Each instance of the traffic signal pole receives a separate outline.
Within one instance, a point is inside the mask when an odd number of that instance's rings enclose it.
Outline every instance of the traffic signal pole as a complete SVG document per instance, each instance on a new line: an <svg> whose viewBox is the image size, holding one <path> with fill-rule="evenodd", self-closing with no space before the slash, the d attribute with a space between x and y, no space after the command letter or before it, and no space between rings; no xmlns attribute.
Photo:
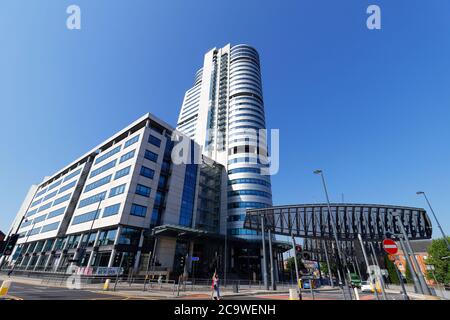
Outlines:
<svg viewBox="0 0 450 320"><path fill-rule="evenodd" d="M264 219L265 219L264 215L261 214L261 227L262 239L263 259L263 269L262 267L263 276L264 286L266 290L269 290L268 278L267 269L267 259L266 255L265 238L265 232Z"/></svg>
<svg viewBox="0 0 450 320"><path fill-rule="evenodd" d="M296 247L294 235L295 234L291 233L292 246L294 253L294 262L296 274L297 284L297 290L299 294L299 299L302 300L302 291L300 281L299 271L298 267L296 251Z"/></svg>
<svg viewBox="0 0 450 320"><path fill-rule="evenodd" d="M358 238L360 242L361 247L365 263L366 263L367 272L369 275L369 280L372 285L372 276L370 271L369 262L367 256L362 238L360 233L358 233ZM374 294L377 300L379 300L379 296L377 291L375 287Z"/></svg>
<svg viewBox="0 0 450 320"><path fill-rule="evenodd" d="M330 285L334 288L334 284L332 278L332 272L330 266L328 254L326 246L326 244L325 240L322 240L322 243L324 247L326 260L329 276L330 281Z"/></svg>

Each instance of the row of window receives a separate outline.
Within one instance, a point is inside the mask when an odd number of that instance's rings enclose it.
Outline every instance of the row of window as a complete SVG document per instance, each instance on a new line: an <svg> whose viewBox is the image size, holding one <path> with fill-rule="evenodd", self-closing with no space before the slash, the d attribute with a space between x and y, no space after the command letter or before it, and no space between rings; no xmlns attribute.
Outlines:
<svg viewBox="0 0 450 320"><path fill-rule="evenodd" d="M136 135L136 136L126 141L124 145L124 149L130 146L139 141L140 135Z"/></svg>
<svg viewBox="0 0 450 320"><path fill-rule="evenodd" d="M84 214L78 215L73 218L71 225L75 225L87 222L92 221L100 217L101 210L95 210ZM102 218L115 215L118 214L120 208L120 204L115 204L104 208Z"/></svg>
<svg viewBox="0 0 450 320"><path fill-rule="evenodd" d="M228 229L228 234L231 235L256 235L258 234L257 231L253 230L243 229L238 228L234 228L232 229Z"/></svg>
<svg viewBox="0 0 450 320"><path fill-rule="evenodd" d="M238 196L245 195L250 195L259 196L267 198L271 198L271 194L270 193L258 190L235 190L233 191L229 191L228 193L228 197Z"/></svg>
<svg viewBox="0 0 450 320"><path fill-rule="evenodd" d="M242 167L244 168L239 168L228 170L228 174L245 173L256 173L260 174L260 168L248 167Z"/></svg>
<svg viewBox="0 0 450 320"><path fill-rule="evenodd" d="M95 164L97 164L107 159L121 151L121 147L120 145L102 155L97 157L94 163Z"/></svg>
<svg viewBox="0 0 450 320"><path fill-rule="evenodd" d="M116 165L117 159L115 159L104 165L96 169L91 172L89 178L91 178L104 172L112 168Z"/></svg>
<svg viewBox="0 0 450 320"><path fill-rule="evenodd" d="M129 174L131 166L129 166L119 170L115 173L114 180L118 179Z"/></svg>
<svg viewBox="0 0 450 320"><path fill-rule="evenodd" d="M65 182L71 179L79 174L80 174L80 173L82 169L80 167L79 169L73 172L66 176L63 180L63 182Z"/></svg>
<svg viewBox="0 0 450 320"><path fill-rule="evenodd" d="M30 208L31 208L41 203L42 202L52 198L58 194L62 193L74 187L75 186L77 181L75 180L70 183L66 184L67 185L61 187L58 191L53 191L55 192L50 193L44 197L37 200L33 202L30 206ZM43 189L40 193L36 194L35 198L36 197L45 193L44 191L42 194ZM28 212L27 216L31 216L30 212L32 211ZM49 190L45 190L45 191L49 191L50 189ZM81 169L77 170L80 171ZM43 209L39 210L42 211Z"/></svg>
<svg viewBox="0 0 450 320"><path fill-rule="evenodd" d="M80 200L79 203L78 208L80 208L96 203L101 201L105 199L107 191L102 191L104 192L99 193L84 199Z"/></svg>
<svg viewBox="0 0 450 320"><path fill-rule="evenodd" d="M125 154L120 157L119 163L121 163L130 159L134 157L135 153L135 150L133 150Z"/></svg>
<svg viewBox="0 0 450 320"><path fill-rule="evenodd" d="M264 208L269 207L269 205L264 203L256 202L248 202L245 201L241 202L237 202L229 203L228 205L228 209L245 208Z"/></svg>
<svg viewBox="0 0 450 320"><path fill-rule="evenodd" d="M60 222L56 222L54 223L48 224L41 227L35 228L29 231L28 230L27 236L32 236L40 233L44 233L56 230L59 226Z"/></svg>
<svg viewBox="0 0 450 320"><path fill-rule="evenodd" d="M20 228L24 228L32 224L35 224L42 221L50 219L57 216L61 215L65 212L66 208L67 207L63 207L58 209L57 209L48 213L48 214L38 217L33 220L34 219L30 219L26 221L21 224Z"/></svg>
<svg viewBox="0 0 450 320"><path fill-rule="evenodd" d="M238 184L257 184L266 186L270 187L271 185L271 183L267 181L259 179L249 178L243 178L239 179L229 180L228 183L229 185Z"/></svg>
<svg viewBox="0 0 450 320"><path fill-rule="evenodd" d="M84 192L85 193L97 188L106 184L110 182L112 177L112 175L109 175L105 177L86 185Z"/></svg>

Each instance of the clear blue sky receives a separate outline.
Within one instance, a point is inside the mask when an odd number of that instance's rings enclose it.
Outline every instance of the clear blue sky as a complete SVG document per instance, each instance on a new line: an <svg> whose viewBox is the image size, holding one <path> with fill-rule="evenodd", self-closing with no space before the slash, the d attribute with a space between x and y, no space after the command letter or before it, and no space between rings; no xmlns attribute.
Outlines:
<svg viewBox="0 0 450 320"><path fill-rule="evenodd" d="M450 2L443 0L345 0L219 1L203 0L157 1L45 0L35 1L3 0L0 4L0 128L2 155L0 159L0 230L7 230L30 185L53 173L145 113L151 112L175 126L184 93L192 84L195 71L201 66L206 50L228 44L247 43L257 47L261 56L267 124L269 128L279 128L281 136L280 173L272 178L274 204L307 203L325 201L320 181L311 171L320 167L326 172L332 201L340 201L342 192L348 202L380 203L425 207L424 200L414 194L419 189L426 190L448 234L450 226ZM366 9L369 4L379 4L382 10L382 31L369 31L366 27ZM82 11L82 31L69 31L66 27L66 6L78 4Z"/></svg>

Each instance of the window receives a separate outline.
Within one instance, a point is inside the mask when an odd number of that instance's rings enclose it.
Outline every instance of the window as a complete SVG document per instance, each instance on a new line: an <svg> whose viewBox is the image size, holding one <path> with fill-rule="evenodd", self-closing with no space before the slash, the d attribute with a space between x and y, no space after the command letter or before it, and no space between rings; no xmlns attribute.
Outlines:
<svg viewBox="0 0 450 320"><path fill-rule="evenodd" d="M135 150L133 150L121 156L120 159L119 163L121 163L130 159L134 157L135 153Z"/></svg>
<svg viewBox="0 0 450 320"><path fill-rule="evenodd" d="M97 157L94 163L95 164L97 164L103 161L117 153L120 152L121 148L121 146L118 146L113 149L100 156Z"/></svg>
<svg viewBox="0 0 450 320"><path fill-rule="evenodd" d="M117 159L114 160L104 165L103 166L96 169L91 172L89 177L91 178L108 170L112 168L116 165Z"/></svg>
<svg viewBox="0 0 450 320"><path fill-rule="evenodd" d="M246 168L239 168L228 170L228 174L243 173L247 172L252 173L260 173L260 168L255 168L250 167Z"/></svg>
<svg viewBox="0 0 450 320"><path fill-rule="evenodd" d="M139 141L139 139L140 135L136 135L136 136L132 138L125 142L124 147L125 148L126 148L132 145L138 141Z"/></svg>
<svg viewBox="0 0 450 320"><path fill-rule="evenodd" d="M149 160L155 162L157 162L158 156L159 155L153 152L148 150L146 150L145 153L144 157Z"/></svg>
<svg viewBox="0 0 450 320"><path fill-rule="evenodd" d="M137 185L135 193L142 196L148 197L150 196L151 188L148 187L140 184L137 184Z"/></svg>
<svg viewBox="0 0 450 320"><path fill-rule="evenodd" d="M117 204L109 206L104 209L102 217L106 217L118 214L120 208L120 204Z"/></svg>
<svg viewBox="0 0 450 320"><path fill-rule="evenodd" d="M110 182L111 180L112 175L109 175L105 177L98 180L87 185L86 186L84 192L88 192L99 187L104 185Z"/></svg>
<svg viewBox="0 0 450 320"><path fill-rule="evenodd" d="M36 193L35 198L37 198L42 195L46 193L45 192L48 190L46 189L44 189Z"/></svg>
<svg viewBox="0 0 450 320"><path fill-rule="evenodd" d="M44 215L40 216L34 219L33 224L35 224L41 222L45 220L47 215Z"/></svg>
<svg viewBox="0 0 450 320"><path fill-rule="evenodd" d="M228 197L238 196L243 195L252 195L259 196L267 198L271 198L271 194L270 193L258 190L236 190L234 191L229 191L228 193Z"/></svg>
<svg viewBox="0 0 450 320"><path fill-rule="evenodd" d="M270 182L264 180L249 178L243 178L241 179L237 179L231 180L227 183L230 185L235 184L257 184L266 186L270 187Z"/></svg>
<svg viewBox="0 0 450 320"><path fill-rule="evenodd" d="M114 243L117 231L117 229L113 229L113 230L102 230L99 236L99 240L98 241L100 246L111 245L115 244Z"/></svg>
<svg viewBox="0 0 450 320"><path fill-rule="evenodd" d="M121 232L121 233L119 237L118 243L121 244L129 245L138 246L140 241L141 231L138 229L131 228L127 227L124 227Z"/></svg>
<svg viewBox="0 0 450 320"><path fill-rule="evenodd" d="M30 206L30 208L35 206L39 204L43 201L43 198L41 198L33 202Z"/></svg>
<svg viewBox="0 0 450 320"><path fill-rule="evenodd" d="M29 211L28 212L26 215L26 217L32 216L32 215L36 214L38 209L36 207L36 209Z"/></svg>
<svg viewBox="0 0 450 320"><path fill-rule="evenodd" d="M49 191L53 189L61 184L63 180L58 180L58 181L49 186L47 191Z"/></svg>
<svg viewBox="0 0 450 320"><path fill-rule="evenodd" d="M38 212L40 212L49 208L52 206L52 202L51 201L45 204L40 207L39 208L37 211Z"/></svg>
<svg viewBox="0 0 450 320"><path fill-rule="evenodd" d="M62 207L62 208L52 211L49 213L48 212L47 219L48 219L58 216L64 213L66 208L67 207Z"/></svg>
<svg viewBox="0 0 450 320"><path fill-rule="evenodd" d="M130 215L142 217L145 217L146 215L147 207L135 204L132 204L131 208Z"/></svg>
<svg viewBox="0 0 450 320"><path fill-rule="evenodd" d="M131 166L129 166L119 170L115 173L114 180L118 179L129 174Z"/></svg>
<svg viewBox="0 0 450 320"><path fill-rule="evenodd" d="M52 198L52 197L57 196L55 195L59 192L57 191L55 191L45 196L42 201L45 201Z"/></svg>
<svg viewBox="0 0 450 320"><path fill-rule="evenodd" d="M105 199L107 191L103 191L105 192L102 192L84 199L79 202L78 208L81 208L87 206Z"/></svg>
<svg viewBox="0 0 450 320"><path fill-rule="evenodd" d="M100 211L101 210L93 210L95 211L87 212L87 213L76 216L75 215L71 224L72 225L80 224L83 223L97 219L99 215Z"/></svg>
<svg viewBox="0 0 450 320"><path fill-rule="evenodd" d="M122 185L115 187L110 190L109 197L110 198L121 194L124 193L126 184L122 184Z"/></svg>
<svg viewBox="0 0 450 320"><path fill-rule="evenodd" d="M148 141L149 143L154 145L158 147L162 146L161 145L161 139L158 138L152 135L150 135L148 139Z"/></svg>
<svg viewBox="0 0 450 320"><path fill-rule="evenodd" d="M195 199L195 195L197 175L197 165L193 164L187 164L186 167L184 184L182 198L180 213L179 223L180 225L190 227L192 224L193 212Z"/></svg>
<svg viewBox="0 0 450 320"><path fill-rule="evenodd" d="M66 195L56 199L53 204L54 207L56 205L62 203L70 199L72 194L70 193Z"/></svg>
<svg viewBox="0 0 450 320"><path fill-rule="evenodd" d="M63 186L59 189L58 194L62 193L74 187L77 181L75 180L69 183L64 186Z"/></svg>
<svg viewBox="0 0 450 320"><path fill-rule="evenodd" d="M67 181L76 176L81 172L81 168L73 172L66 176L63 180L63 182Z"/></svg>
<svg viewBox="0 0 450 320"><path fill-rule="evenodd" d="M269 206L268 204L256 202L234 202L228 204L228 209L243 208L264 208Z"/></svg>
<svg viewBox="0 0 450 320"><path fill-rule="evenodd" d="M30 236L35 235L40 233L41 229L41 227L37 227L39 228L35 228L29 231L27 235L28 236Z"/></svg>
<svg viewBox="0 0 450 320"><path fill-rule="evenodd" d="M151 169L144 166L141 167L140 175L141 175L148 178L153 179L155 171Z"/></svg>

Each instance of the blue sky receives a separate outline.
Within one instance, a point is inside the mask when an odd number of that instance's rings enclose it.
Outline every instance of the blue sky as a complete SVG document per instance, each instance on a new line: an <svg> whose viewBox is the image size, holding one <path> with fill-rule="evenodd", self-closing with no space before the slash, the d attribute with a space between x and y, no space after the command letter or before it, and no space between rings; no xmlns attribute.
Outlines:
<svg viewBox="0 0 450 320"><path fill-rule="evenodd" d="M2 155L0 159L0 229L6 232L30 185L55 172L146 112L151 112L175 126L185 90L192 85L194 73L201 66L206 50L227 44L248 43L260 50L267 126L280 129L281 143L280 172L272 178L274 204L324 202L320 179L311 172L319 167L325 171L332 201L340 201L342 193L348 202L395 204L424 207L424 200L414 194L419 188L426 191L446 231L450 233L449 197L450 191L450 22L448 18L450 2L442 0L370 0L215 1L205 0L155 1L47 0L33 1L3 0L0 4L0 127ZM366 9L369 4L378 4L382 11L382 31L371 31L366 28ZM66 28L66 8L71 4L80 5L82 13L82 31L71 31Z"/></svg>

